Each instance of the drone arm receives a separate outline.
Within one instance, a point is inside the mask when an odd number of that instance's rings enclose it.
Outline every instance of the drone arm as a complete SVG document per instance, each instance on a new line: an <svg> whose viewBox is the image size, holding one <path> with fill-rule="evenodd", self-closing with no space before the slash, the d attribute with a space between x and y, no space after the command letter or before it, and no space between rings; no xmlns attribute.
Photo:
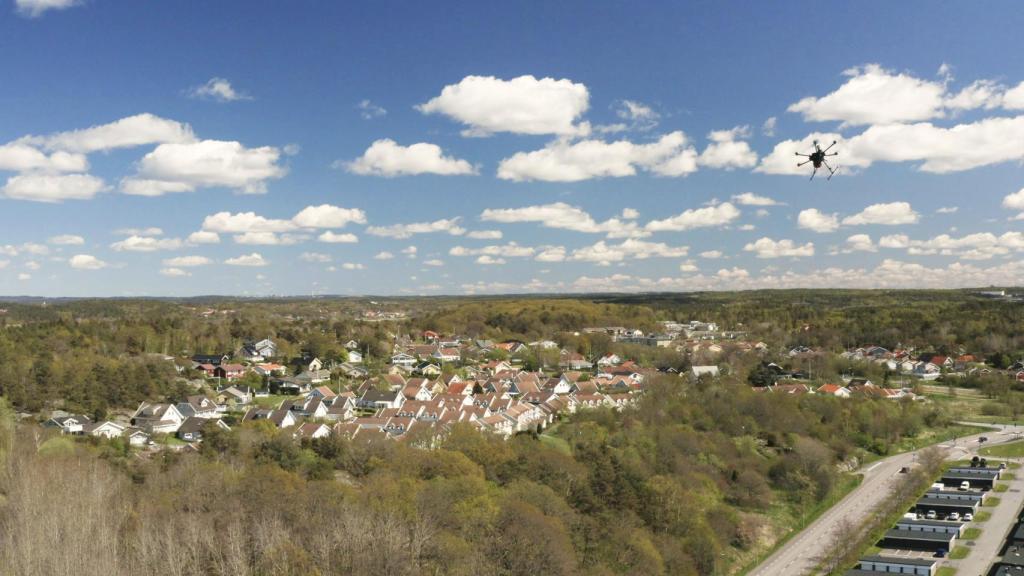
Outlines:
<svg viewBox="0 0 1024 576"><path fill-rule="evenodd" d="M827 152L830 149L837 144L837 141L833 141L827 148L823 150L823 152Z"/></svg>

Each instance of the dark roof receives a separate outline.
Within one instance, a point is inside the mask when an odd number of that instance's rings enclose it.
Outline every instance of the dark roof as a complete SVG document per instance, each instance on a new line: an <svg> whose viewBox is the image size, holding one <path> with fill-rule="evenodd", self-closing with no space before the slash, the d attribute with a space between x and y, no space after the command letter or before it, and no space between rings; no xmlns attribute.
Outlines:
<svg viewBox="0 0 1024 576"><path fill-rule="evenodd" d="M178 430L178 434L195 433L200 432L203 426L211 420L192 416L184 420Z"/></svg>
<svg viewBox="0 0 1024 576"><path fill-rule="evenodd" d="M947 508L960 508L974 510L980 502L976 501L946 499L930 498L926 496L917 501L917 506L922 507Z"/></svg>
<svg viewBox="0 0 1024 576"><path fill-rule="evenodd" d="M961 528L966 522L956 521L928 520L926 519L912 519L902 518L896 522L896 525L930 526Z"/></svg>
<svg viewBox="0 0 1024 576"><path fill-rule="evenodd" d="M917 558L895 557L877 555L863 556L860 561L889 563L894 564L898 564L918 566L934 566L938 561L933 559Z"/></svg>
<svg viewBox="0 0 1024 576"><path fill-rule="evenodd" d="M385 391L374 389L370 389L365 392L362 397L361 400L365 402L393 402L402 391Z"/></svg>
<svg viewBox="0 0 1024 576"><path fill-rule="evenodd" d="M936 541L948 542L953 540L957 534L949 533L932 532L894 529L886 531L885 539L916 540L933 542Z"/></svg>

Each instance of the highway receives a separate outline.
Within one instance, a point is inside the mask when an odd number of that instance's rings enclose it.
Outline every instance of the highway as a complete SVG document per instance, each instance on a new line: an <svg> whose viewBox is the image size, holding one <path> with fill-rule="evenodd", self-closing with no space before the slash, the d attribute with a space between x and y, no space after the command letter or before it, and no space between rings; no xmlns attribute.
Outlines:
<svg viewBox="0 0 1024 576"><path fill-rule="evenodd" d="M870 463L857 472L864 476L861 484L812 523L792 538L754 569L748 572L748 576L809 576L832 543L837 526L844 518L858 524L888 495L890 485L902 478L898 471L905 466L911 466L923 448L915 452L902 453ZM990 438L988 445L1013 440L1016 434L1024 433L1024 426L1006 426L1004 431L1000 426L976 424L980 426L993 426L1001 429L958 439L955 446L949 442L938 445L945 453L946 459L958 459L967 458L979 447L978 438L984 435Z"/></svg>

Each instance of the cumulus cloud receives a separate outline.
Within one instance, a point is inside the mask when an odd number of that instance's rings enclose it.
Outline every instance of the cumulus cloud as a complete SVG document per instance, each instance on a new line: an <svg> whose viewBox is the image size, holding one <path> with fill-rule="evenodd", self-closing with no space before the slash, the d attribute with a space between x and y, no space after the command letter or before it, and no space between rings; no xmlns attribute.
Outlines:
<svg viewBox="0 0 1024 576"><path fill-rule="evenodd" d="M814 208L810 208L801 211L798 216L798 228L809 229L821 233L831 232L839 228L839 220L837 214L826 214Z"/></svg>
<svg viewBox="0 0 1024 576"><path fill-rule="evenodd" d="M227 233L268 232L284 232L293 230L297 227L291 220L269 219L252 212L231 213L226 211L222 211L204 218L202 226L203 230L212 232Z"/></svg>
<svg viewBox="0 0 1024 576"><path fill-rule="evenodd" d="M312 252L304 252L298 257L302 260L306 262L317 263L327 263L331 261L331 257L327 254Z"/></svg>
<svg viewBox="0 0 1024 576"><path fill-rule="evenodd" d="M258 267L262 267L268 265L268 262L263 258L261 254L255 252L247 255L243 255L225 260L225 264L233 266Z"/></svg>
<svg viewBox="0 0 1024 576"><path fill-rule="evenodd" d="M500 239L503 237L503 233L499 230L474 230L476 231L471 231L466 234L467 237L473 239Z"/></svg>
<svg viewBox="0 0 1024 576"><path fill-rule="evenodd" d="M592 139L573 141L559 139L539 150L517 153L500 161L497 176L502 179L516 181L533 181L573 182L604 177L622 177L636 175L638 168L660 176L675 177L688 175L698 169L698 154L681 130L662 136L659 140L646 144L638 144L625 140L610 142Z"/></svg>
<svg viewBox="0 0 1024 576"><path fill-rule="evenodd" d="M318 241L324 243L358 243L358 238L355 234L349 233L337 233L330 231L325 231L317 237Z"/></svg>
<svg viewBox="0 0 1024 576"><path fill-rule="evenodd" d="M732 196L732 200L738 204L752 206L777 206L782 204L773 199L765 196L760 196L750 192L746 192L741 194Z"/></svg>
<svg viewBox="0 0 1024 576"><path fill-rule="evenodd" d="M876 252L877 248L874 244L870 236L866 234L855 234L847 238L845 244L845 250L853 252L853 251Z"/></svg>
<svg viewBox="0 0 1024 576"><path fill-rule="evenodd" d="M153 144L194 142L195 137L189 125L156 116L148 113L123 118L108 124L94 126L89 128L53 134L48 136L27 136L18 141L50 150L58 150L75 153L88 153Z"/></svg>
<svg viewBox="0 0 1024 576"><path fill-rule="evenodd" d="M562 202L548 204L509 209L486 209L481 213L480 220L505 223L537 222L546 227L588 233L603 233L612 238L650 235L634 222L613 218L599 223L588 213L581 208ZM637 214L630 214L634 219Z"/></svg>
<svg viewBox="0 0 1024 576"><path fill-rule="evenodd" d="M1024 211L1024 187L1022 189L1014 193L1005 196L1002 201L1002 206L1007 209Z"/></svg>
<svg viewBox="0 0 1024 576"><path fill-rule="evenodd" d="M394 258L394 254L388 251L382 251L374 256L374 259L379 260L389 260Z"/></svg>
<svg viewBox="0 0 1024 576"><path fill-rule="evenodd" d="M125 236L162 236L164 233L162 228L156 227L146 227L142 228L138 227L131 227L127 228L120 228L115 230L113 234Z"/></svg>
<svg viewBox="0 0 1024 576"><path fill-rule="evenodd" d="M171 258L163 260L163 265L170 267L194 267L208 265L212 263L212 260L208 257L196 255L190 255Z"/></svg>
<svg viewBox="0 0 1024 576"><path fill-rule="evenodd" d="M73 7L81 4L81 0L15 0L15 9L22 16L30 18L36 18L51 10L61 10Z"/></svg>
<svg viewBox="0 0 1024 576"><path fill-rule="evenodd" d="M7 198L48 203L57 203L67 200L86 200L107 189L105 182L101 179L87 174L67 174L25 173L10 177L0 191L0 195Z"/></svg>
<svg viewBox="0 0 1024 576"><path fill-rule="evenodd" d="M576 120L589 108L589 94L586 86L566 79L536 78L530 75L504 80L491 76L467 76L458 83L443 87L440 95L416 107L423 114L442 114L467 126L463 132L464 136L485 136L498 132L506 132L537 135L546 134L571 135L586 131L586 127L575 125Z"/></svg>
<svg viewBox="0 0 1024 576"><path fill-rule="evenodd" d="M84 172L90 167L87 158L84 154L58 151L48 154L21 141L0 145L0 170L20 172L32 171L51 172Z"/></svg>
<svg viewBox="0 0 1024 576"><path fill-rule="evenodd" d="M951 214L956 213L960 208L956 206L950 206L948 207L940 207L936 209L936 213L941 214Z"/></svg>
<svg viewBox="0 0 1024 576"><path fill-rule="evenodd" d="M343 167L354 174L392 177L424 174L447 175L469 175L478 173L476 168L466 160L443 155L443 151L438 145L424 142L403 146L390 139L383 139L373 142L360 158L350 162L334 163L338 167Z"/></svg>
<svg viewBox="0 0 1024 576"><path fill-rule="evenodd" d="M883 237L880 241L880 246L888 248L905 249L909 255L930 255L954 256L964 260L987 260L997 256L1003 256L1013 253L1024 252L1024 232L1006 232L999 236L988 232L970 234L960 237L954 237L947 234L942 234L926 240L913 240L904 235L895 235Z"/></svg>
<svg viewBox="0 0 1024 576"><path fill-rule="evenodd" d="M767 237L763 237L752 243L749 243L744 246L744 250L750 252L754 252L758 258L767 259L787 257L808 257L814 255L814 247L813 243L809 242L803 245L796 244L791 240L785 239L776 241Z"/></svg>
<svg viewBox="0 0 1024 576"><path fill-rule="evenodd" d="M387 110L380 106L375 104L368 99L364 99L355 107L360 111L360 115L363 119L368 120L385 116L387 114Z"/></svg>
<svg viewBox="0 0 1024 576"><path fill-rule="evenodd" d="M435 267L441 267L445 264L443 260L437 259L428 259L423 262L424 265Z"/></svg>
<svg viewBox="0 0 1024 576"><path fill-rule="evenodd" d="M82 236L69 234L64 234L55 236L49 238L49 243L56 245L81 245L85 243L85 240Z"/></svg>
<svg viewBox="0 0 1024 576"><path fill-rule="evenodd" d="M891 225L912 224L918 222L919 214L913 210L910 204L906 202L894 202L870 205L858 214L846 217L841 222L845 225Z"/></svg>
<svg viewBox="0 0 1024 576"><path fill-rule="evenodd" d="M697 209L689 209L675 216L666 219L649 221L644 228L650 232L670 231L683 231L707 227L719 227L727 225L738 219L741 213L734 205L728 202L724 202L713 206L709 206Z"/></svg>
<svg viewBox="0 0 1024 576"><path fill-rule="evenodd" d="M80 270L96 270L104 268L108 266L108 264L92 255L84 254L75 254L67 261L72 268Z"/></svg>
<svg viewBox="0 0 1024 576"><path fill-rule="evenodd" d="M345 262L341 264L341 267L346 270L361 270L366 269L364 265L360 263Z"/></svg>
<svg viewBox="0 0 1024 576"><path fill-rule="evenodd" d="M671 246L664 243L647 241L635 239L627 239L618 244L609 244L604 241L600 241L592 245L574 250L568 259L576 261L592 262L605 265L615 262L620 262L633 259L638 260L653 258L681 258L687 256L689 250L688 246Z"/></svg>
<svg viewBox="0 0 1024 576"><path fill-rule="evenodd" d="M719 250L710 250L708 251L704 251L699 254L700 258L711 259L718 259L723 257L723 252Z"/></svg>
<svg viewBox="0 0 1024 576"><path fill-rule="evenodd" d="M736 168L751 168L757 165L758 157L745 140L750 136L749 126L738 126L728 130L711 131L708 136L710 143L700 155L698 161L700 165L715 168L729 170Z"/></svg>
<svg viewBox="0 0 1024 576"><path fill-rule="evenodd" d="M230 102L242 100L251 100L251 97L234 89L229 80L215 76L205 83L201 85L191 88L188 92L189 96L193 98L218 101L219 102Z"/></svg>
<svg viewBox="0 0 1024 576"><path fill-rule="evenodd" d="M163 250L173 250L181 248L184 245L180 238L161 238L150 236L130 236L122 240L111 244L111 248L117 251L149 252Z"/></svg>
<svg viewBox="0 0 1024 576"><path fill-rule="evenodd" d="M481 255L511 257L528 257L533 256L536 251L534 248L520 245L515 242L511 242L504 245L493 245L476 248L471 248L460 246L454 246L449 250L449 254L453 256L477 256Z"/></svg>
<svg viewBox="0 0 1024 576"><path fill-rule="evenodd" d="M946 88L944 83L919 79L904 73L893 73L876 64L870 64L865 66L851 69L844 72L850 78L835 91L822 97L806 97L788 107L788 111L802 114L806 121L840 121L847 125L880 124L926 120L942 115Z"/></svg>
<svg viewBox="0 0 1024 576"><path fill-rule="evenodd" d="M486 254L478 257L475 261L477 264L486 265L501 265L506 263L505 259L498 257L494 257Z"/></svg>
<svg viewBox="0 0 1024 576"><path fill-rule="evenodd" d="M371 226L366 229L367 233L375 236L402 239L408 238L416 234L443 232L456 236L464 234L466 230L459 226L460 217L448 219L442 219L431 222L427 222L404 224L397 224L385 226Z"/></svg>
<svg viewBox="0 0 1024 576"><path fill-rule="evenodd" d="M202 231L197 231L190 234L187 239L187 243L195 245L202 244L215 244L220 242L220 237L216 232L200 230Z"/></svg>
<svg viewBox="0 0 1024 576"><path fill-rule="evenodd" d="M308 235L253 231L233 235L234 242L238 244L249 245L280 245L285 246L297 244L308 239Z"/></svg>
<svg viewBox="0 0 1024 576"><path fill-rule="evenodd" d="M164 276L171 277L186 277L191 276L191 273L185 270L180 268L171 267L167 267L161 269L159 273Z"/></svg>
<svg viewBox="0 0 1024 576"><path fill-rule="evenodd" d="M349 223L366 224L366 213L360 209L344 208L326 204L316 206L308 206L293 217L292 221L298 226L306 228L340 228L345 226Z"/></svg>
<svg viewBox="0 0 1024 576"><path fill-rule="evenodd" d="M233 189L243 194L261 194L266 192L267 180L282 178L288 170L278 164L282 153L278 148L267 146L255 148L247 148L237 141L202 140L194 142L161 144L154 150L145 155L139 163L137 175L122 180L121 190L127 194L149 196L157 196L174 192L189 192L201 188L220 187Z"/></svg>

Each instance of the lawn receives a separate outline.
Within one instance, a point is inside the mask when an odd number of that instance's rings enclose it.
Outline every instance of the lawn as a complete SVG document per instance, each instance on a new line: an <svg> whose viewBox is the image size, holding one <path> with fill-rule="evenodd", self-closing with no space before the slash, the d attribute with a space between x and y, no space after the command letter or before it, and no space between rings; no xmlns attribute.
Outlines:
<svg viewBox="0 0 1024 576"><path fill-rule="evenodd" d="M986 500L983 504L984 507L994 507L1000 505L1001 499L997 497L991 497L986 499Z"/></svg>
<svg viewBox="0 0 1024 576"><path fill-rule="evenodd" d="M966 529L961 537L962 540L975 540L981 535L982 531L980 528L972 527Z"/></svg>
<svg viewBox="0 0 1024 576"><path fill-rule="evenodd" d="M993 489L993 491L999 493L1006 492L1009 488L1008 484L996 484Z"/></svg>
<svg viewBox="0 0 1024 576"><path fill-rule="evenodd" d="M935 576L956 576L957 572L956 568L950 566L946 566L938 569Z"/></svg>
<svg viewBox="0 0 1024 576"><path fill-rule="evenodd" d="M1016 441L999 445L990 446L980 449L979 453L984 456L1008 458L1017 458L1024 457L1024 441Z"/></svg>
<svg viewBox="0 0 1024 576"><path fill-rule="evenodd" d="M276 409L280 405L282 401L294 399L298 397L283 395L271 395L264 397L257 397L253 399L253 404L261 408L271 408Z"/></svg>
<svg viewBox="0 0 1024 576"><path fill-rule="evenodd" d="M949 553L949 558L954 560L958 560L966 558L970 553L970 548L963 546L957 546Z"/></svg>
<svg viewBox="0 0 1024 576"><path fill-rule="evenodd" d="M985 511L978 511L974 516L974 522L984 522L988 521L991 517L991 512Z"/></svg>
<svg viewBox="0 0 1024 576"><path fill-rule="evenodd" d="M541 442L566 454L571 454L571 449L569 443L565 440L559 437L546 434L541 434L537 437Z"/></svg>

